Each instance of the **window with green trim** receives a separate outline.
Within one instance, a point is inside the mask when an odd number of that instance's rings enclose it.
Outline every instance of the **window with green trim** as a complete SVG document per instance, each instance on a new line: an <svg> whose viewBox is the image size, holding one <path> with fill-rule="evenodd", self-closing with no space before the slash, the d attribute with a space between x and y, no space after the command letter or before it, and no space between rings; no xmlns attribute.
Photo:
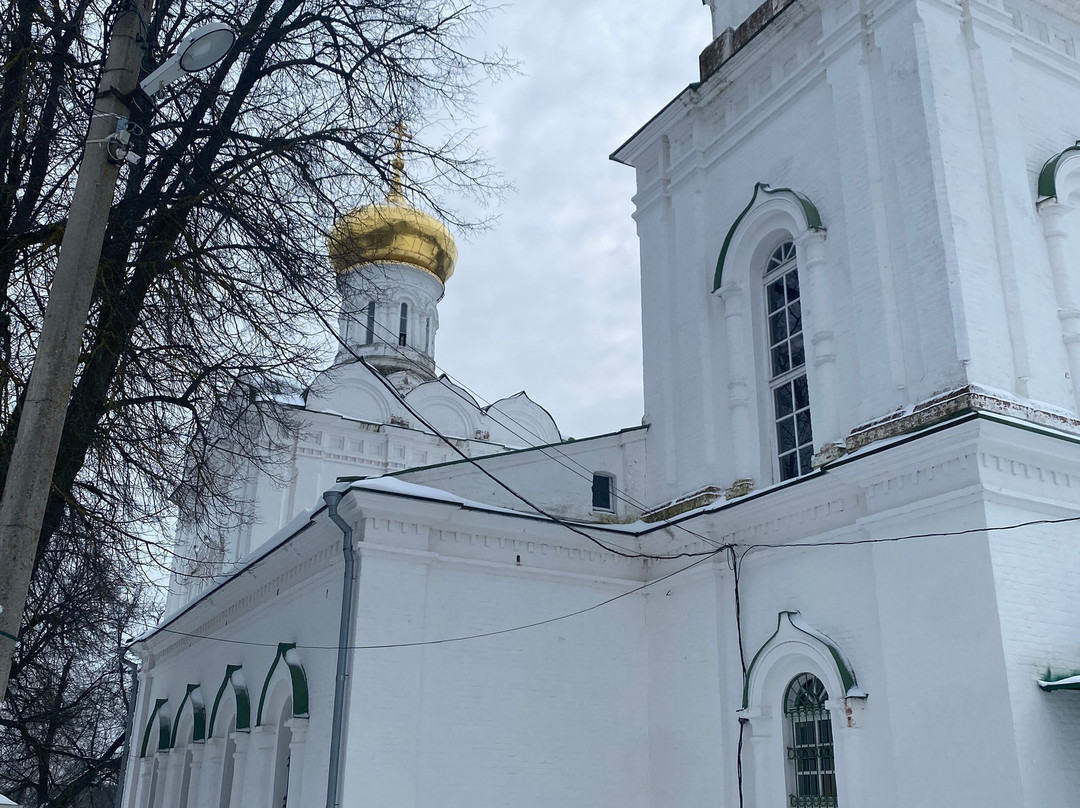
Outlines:
<svg viewBox="0 0 1080 808"><path fill-rule="evenodd" d="M777 466L780 482L812 471L813 444L809 395L805 365L805 354L799 281L795 243L787 239L773 250L766 264L764 275L765 302L767 328L769 372Z"/></svg>
<svg viewBox="0 0 1080 808"><path fill-rule="evenodd" d="M790 683L784 697L784 712L786 723L789 788L789 805L793 808L832 808L837 805L835 762L831 717L825 704L829 696L824 684L814 674L802 673Z"/></svg>

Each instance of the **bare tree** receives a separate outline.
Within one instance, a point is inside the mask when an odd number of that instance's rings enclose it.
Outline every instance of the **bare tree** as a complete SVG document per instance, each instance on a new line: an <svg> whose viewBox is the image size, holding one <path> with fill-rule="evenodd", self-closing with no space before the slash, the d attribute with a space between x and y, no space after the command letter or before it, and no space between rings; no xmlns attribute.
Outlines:
<svg viewBox="0 0 1080 808"><path fill-rule="evenodd" d="M501 57L470 57L463 48L483 9L452 0L160 0L143 22L146 73L158 64L193 26L210 19L225 21L240 34L234 49L214 70L171 86L160 99L137 98L131 118L132 146L144 161L127 168L110 219L42 535L31 602L20 635L20 659L51 611L77 607L71 592L83 577L109 588L109 634L117 645L145 611L146 594L137 573L167 535L178 502L216 514L244 517L221 456L242 457L268 466L278 448L273 437L292 425L274 390L304 385L323 360L314 312L336 306L334 278L325 257L324 234L337 214L382 196L392 173L395 123L409 125L407 189L415 201L454 221L441 202L448 191L484 194L495 185L461 127L475 81L504 67ZM128 0L5 0L0 18L0 45L5 67L0 97L0 481L5 480L26 383L111 21ZM13 687L20 693L55 692L57 710L76 697L41 672L64 662L27 656L14 671ZM79 682L94 683L95 665L116 667L115 648L98 640L76 662ZM35 780L35 800L55 799L73 778L50 775ZM11 700L3 719L5 745L31 718ZM115 746L112 738L82 753L86 766ZM100 576L86 576L82 564L99 564ZM0 776L10 776L6 754L0 753Z"/></svg>

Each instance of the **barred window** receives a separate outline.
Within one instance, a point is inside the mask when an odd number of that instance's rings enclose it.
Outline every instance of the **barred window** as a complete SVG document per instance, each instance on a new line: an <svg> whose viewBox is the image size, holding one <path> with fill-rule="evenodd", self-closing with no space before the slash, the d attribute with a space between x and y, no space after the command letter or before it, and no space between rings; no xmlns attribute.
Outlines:
<svg viewBox="0 0 1080 808"><path fill-rule="evenodd" d="M831 719L825 704L829 696L823 683L811 673L802 673L789 684L784 699L784 713L787 724L788 741L787 750L789 778L789 803L792 808L830 808L837 805L835 763Z"/></svg>
<svg viewBox="0 0 1080 808"><path fill-rule="evenodd" d="M407 346L408 315L408 304L403 301L400 305L399 329L399 333L398 337L400 346Z"/></svg>
<svg viewBox="0 0 1080 808"><path fill-rule="evenodd" d="M793 241L789 240L779 245L770 255L764 273L770 370L770 388L772 397L779 479L783 481L812 472L813 442L806 371L799 280L796 263L796 249Z"/></svg>

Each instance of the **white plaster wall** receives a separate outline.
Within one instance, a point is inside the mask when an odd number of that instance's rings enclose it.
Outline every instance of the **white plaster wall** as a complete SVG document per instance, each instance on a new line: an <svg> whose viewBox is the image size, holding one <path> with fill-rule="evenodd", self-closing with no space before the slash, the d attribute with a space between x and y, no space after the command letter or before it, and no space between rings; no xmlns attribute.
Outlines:
<svg viewBox="0 0 1080 808"><path fill-rule="evenodd" d="M1080 699L1072 692L1043 692L1035 685L1037 679L1060 678L1080 670L1080 648L1076 628L1080 621L1075 584L1080 561L1075 522L1052 523L992 533L990 546L1008 679L1008 694L1016 735L1027 806L1063 806L1073 804L1080 777L1067 752L1080 731ZM998 425L988 425L981 461L983 475L993 490L987 505L987 522L996 525L1075 519L1080 513L1074 491L1080 480L1080 457L1074 442L1017 432Z"/></svg>
<svg viewBox="0 0 1080 808"><path fill-rule="evenodd" d="M646 496L644 483L647 430L636 428L610 435L559 444L555 446L513 452L485 457L481 464L484 469L511 488L554 515L571 518L632 521L640 515ZM402 480L432 487L480 502L530 513L534 511L471 464L461 460L448 466L414 470L398 475ZM616 490L615 515L592 511L592 476L594 472L614 474Z"/></svg>
<svg viewBox="0 0 1080 808"><path fill-rule="evenodd" d="M729 617L717 600L717 581L710 565L647 590L645 612L648 635L648 709L650 752L650 806L726 805L723 788L735 770L727 763L733 761L724 739L723 684L727 666L721 666L718 621Z"/></svg>
<svg viewBox="0 0 1080 808"><path fill-rule="evenodd" d="M648 805L648 739L642 597L633 595L606 609L527 631L451 644L358 653L353 679L343 803L394 806L545 806ZM365 550L356 639L360 645L395 640L431 640L497 630L550 617L592 604L627 589L626 584L552 576L511 564L495 566L384 552L369 546ZM383 541L377 523L366 533L368 543Z"/></svg>

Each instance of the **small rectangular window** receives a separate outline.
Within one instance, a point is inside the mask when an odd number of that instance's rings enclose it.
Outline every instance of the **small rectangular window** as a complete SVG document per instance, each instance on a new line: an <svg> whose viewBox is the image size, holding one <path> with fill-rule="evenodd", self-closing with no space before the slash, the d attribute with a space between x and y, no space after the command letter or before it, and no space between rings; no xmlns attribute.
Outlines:
<svg viewBox="0 0 1080 808"><path fill-rule="evenodd" d="M593 474L592 491L592 506L593 510L614 512L614 479L611 475L599 473Z"/></svg>
<svg viewBox="0 0 1080 808"><path fill-rule="evenodd" d="M374 341L375 319L375 301L370 301L367 307L367 317L365 339L365 345L371 345Z"/></svg>

